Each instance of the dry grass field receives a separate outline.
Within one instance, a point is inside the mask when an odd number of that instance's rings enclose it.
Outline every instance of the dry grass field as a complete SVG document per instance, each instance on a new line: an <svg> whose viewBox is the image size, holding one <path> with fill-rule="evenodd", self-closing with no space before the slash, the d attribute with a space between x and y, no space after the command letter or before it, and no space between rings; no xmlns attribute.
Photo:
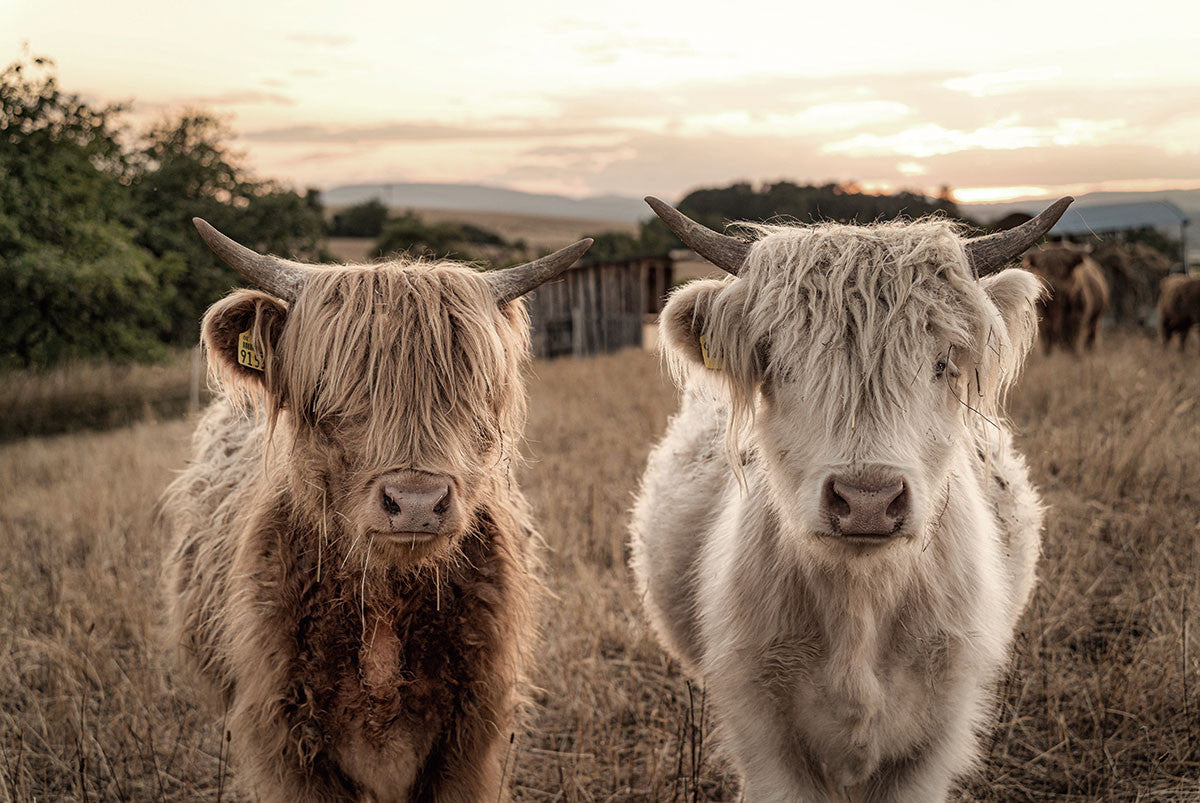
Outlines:
<svg viewBox="0 0 1200 803"><path fill-rule="evenodd" d="M986 767L960 791L963 800L1200 800L1200 407L1200 366L1194 352L1165 354L1148 339L1113 334L1095 356L1035 355L1012 400L1010 413L1050 509L1039 589L1024 619L994 727L984 740ZM155 635L162 609L158 589L162 536L153 523L154 500L183 461L190 425L177 419L104 432L17 441L0 449L0 800L234 800L220 723L203 720L173 677ZM650 354L631 352L601 358L538 364L530 388L529 461L522 478L550 547L545 566L554 597L546 606L544 642L535 671L539 709L527 733L517 734L507 770L515 799L528 801L723 800L736 798L736 787L720 760L702 689L689 686L646 631L625 564L625 516L647 452L675 405L675 395Z"/></svg>

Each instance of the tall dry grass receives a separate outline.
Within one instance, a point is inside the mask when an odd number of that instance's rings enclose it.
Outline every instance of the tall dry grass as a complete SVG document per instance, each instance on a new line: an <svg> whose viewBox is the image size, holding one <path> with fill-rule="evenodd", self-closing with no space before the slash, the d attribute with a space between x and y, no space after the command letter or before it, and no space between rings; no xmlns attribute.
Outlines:
<svg viewBox="0 0 1200 803"><path fill-rule="evenodd" d="M1193 355L1164 354L1147 339L1113 336L1085 360L1036 355L1010 404L1022 447L1051 507L1040 586L1023 623L994 728L986 737L987 766L960 793L981 800L1200 800L1200 646L1196 639L1200 588L1200 369ZM151 505L185 457L189 424L181 421L13 443L0 449L0 785L0 799L231 799L221 725L201 719L172 674L154 634L161 610L157 588L162 536L153 528ZM690 687L646 631L625 564L625 519L645 457L676 403L652 356L631 352L589 360L537 364L531 387L528 463L521 477L551 548L545 563L554 598L547 604L544 643L535 672L540 709L528 732L517 735L507 773L517 800L722 800L736 796L736 784L720 762L702 688Z"/></svg>
<svg viewBox="0 0 1200 803"><path fill-rule="evenodd" d="M203 368L192 348L174 351L166 361L156 364L74 363L48 370L11 371L0 374L0 441L38 435L124 426L149 418L178 417L187 411L193 392L206 401L209 395L205 385Z"/></svg>

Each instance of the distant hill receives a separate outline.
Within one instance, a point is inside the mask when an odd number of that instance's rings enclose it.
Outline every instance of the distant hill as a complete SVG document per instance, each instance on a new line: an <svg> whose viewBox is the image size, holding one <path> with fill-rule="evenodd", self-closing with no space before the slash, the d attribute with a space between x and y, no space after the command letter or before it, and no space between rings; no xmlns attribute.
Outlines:
<svg viewBox="0 0 1200 803"><path fill-rule="evenodd" d="M1168 190L1152 192L1096 192L1077 196L1075 206L1095 206L1111 204L1156 201L1169 201L1182 209L1194 223L1200 223L1200 188L1191 190ZM1034 213L1045 207L1053 198L985 204L959 204L959 208L966 214L982 222L989 223L1015 211Z"/></svg>
<svg viewBox="0 0 1200 803"><path fill-rule="evenodd" d="M441 183L388 183L339 186L323 191L322 200L328 207L348 206L375 199L392 208L411 208L465 211L501 212L546 217L556 217L631 223L650 216L650 211L641 199L615 195L595 196L578 199L560 195L532 193L480 185Z"/></svg>

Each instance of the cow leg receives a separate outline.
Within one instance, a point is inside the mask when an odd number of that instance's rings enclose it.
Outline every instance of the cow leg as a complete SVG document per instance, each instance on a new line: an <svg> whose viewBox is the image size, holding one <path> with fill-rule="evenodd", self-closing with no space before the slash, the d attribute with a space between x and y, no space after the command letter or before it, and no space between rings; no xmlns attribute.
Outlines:
<svg viewBox="0 0 1200 803"><path fill-rule="evenodd" d="M841 799L832 797L812 766L803 747L798 742L791 726L781 715L778 703L753 684L736 679L726 684L710 682L709 689L725 735L724 741L743 780L741 800L745 803L826 803Z"/></svg>
<svg viewBox="0 0 1200 803"><path fill-rule="evenodd" d="M464 722L456 727L457 732L448 734L434 753L441 753L436 767L415 798L424 803L493 803L510 800L507 790L501 788L506 763L511 766L515 761L509 741L511 730L498 731L495 721L485 717L473 722Z"/></svg>
<svg viewBox="0 0 1200 803"><path fill-rule="evenodd" d="M902 760L887 763L873 778L864 796L864 803L937 803L948 799L952 778L970 766L975 755L977 739L972 729L969 712L975 709L978 700L972 700L952 711L946 712L949 719L944 729L932 742L917 753Z"/></svg>

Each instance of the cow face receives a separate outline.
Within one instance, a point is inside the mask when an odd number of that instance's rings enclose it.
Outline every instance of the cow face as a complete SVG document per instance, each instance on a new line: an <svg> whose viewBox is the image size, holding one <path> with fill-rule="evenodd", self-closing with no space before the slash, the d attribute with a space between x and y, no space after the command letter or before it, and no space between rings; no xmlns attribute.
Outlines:
<svg viewBox="0 0 1200 803"><path fill-rule="evenodd" d="M226 387L266 409L274 429L273 448L286 451L287 476L275 478L327 526L372 547L373 554L413 560L440 555L464 535L489 489L506 480L523 416L522 367L528 355L527 318L520 302L498 305L482 275L461 266L424 264L314 270L291 307L258 291L238 291L212 307L204 319L203 336L214 372Z"/></svg>
<svg viewBox="0 0 1200 803"><path fill-rule="evenodd" d="M1017 372L1036 330L1037 280L1024 270L1008 270L979 281L971 275L961 242L951 224L937 221L873 226L763 227L735 280L693 282L674 295L663 312L664 340L677 366L705 377L731 403L731 438L751 426L758 458L764 462L768 491L793 537L826 549L859 551L923 540L945 506L950 473L965 470L999 410L1002 391Z"/></svg>

